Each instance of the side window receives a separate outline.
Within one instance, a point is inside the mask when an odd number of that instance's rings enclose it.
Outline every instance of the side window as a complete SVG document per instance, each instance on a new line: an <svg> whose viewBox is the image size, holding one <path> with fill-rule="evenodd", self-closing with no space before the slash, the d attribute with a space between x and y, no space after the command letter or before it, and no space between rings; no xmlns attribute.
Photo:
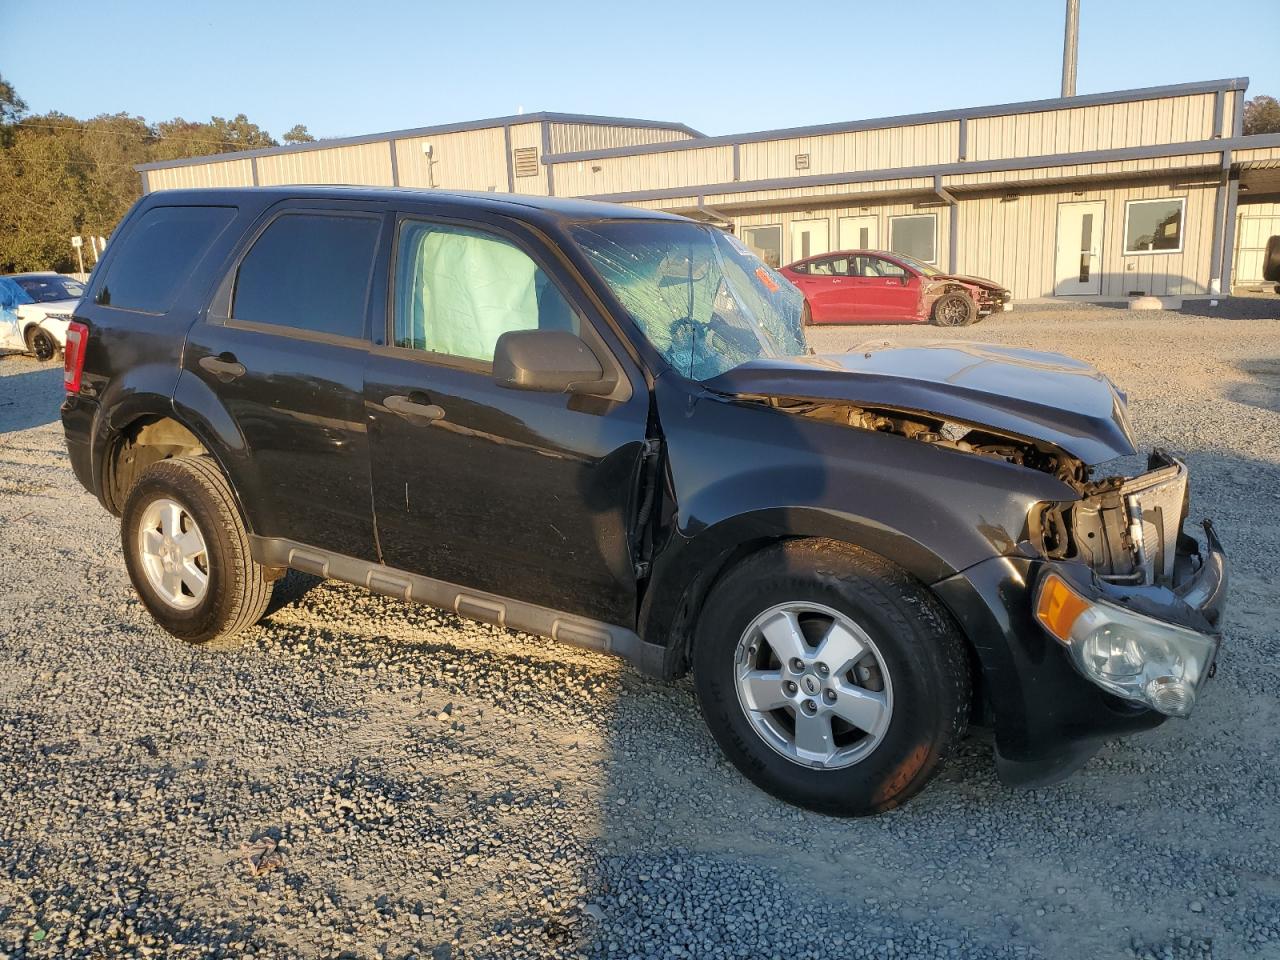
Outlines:
<svg viewBox="0 0 1280 960"><path fill-rule="evenodd" d="M849 263L849 259L845 257L839 257L830 261L832 275L842 277L850 275Z"/></svg>
<svg viewBox="0 0 1280 960"><path fill-rule="evenodd" d="M880 258L868 258L872 264L877 276L899 278L905 276L907 272L903 267L896 263Z"/></svg>
<svg viewBox="0 0 1280 960"><path fill-rule="evenodd" d="M558 288L525 252L509 241L484 232L453 226L408 220L401 224L395 278L395 345L403 347L490 363L500 334L510 331L540 329L581 332L580 319Z"/></svg>
<svg viewBox="0 0 1280 960"><path fill-rule="evenodd" d="M103 283L96 296L96 303L121 309L161 315L171 309L185 280L218 236L234 218L237 209L229 207L174 206L153 208L144 213L119 241Z"/></svg>
<svg viewBox="0 0 1280 960"><path fill-rule="evenodd" d="M17 282L0 276L0 308L12 308L33 302L31 298Z"/></svg>
<svg viewBox="0 0 1280 960"><path fill-rule="evenodd" d="M833 261L828 259L810 261L808 273L813 276L833 276Z"/></svg>
<svg viewBox="0 0 1280 960"><path fill-rule="evenodd" d="M803 274L809 274L810 271L808 263L798 263L791 266L789 269L796 273Z"/></svg>
<svg viewBox="0 0 1280 960"><path fill-rule="evenodd" d="M276 325L312 332L358 338L364 337L366 305L381 223L380 217L302 213L283 215L272 221L242 260L237 273L231 315L236 320Z"/></svg>

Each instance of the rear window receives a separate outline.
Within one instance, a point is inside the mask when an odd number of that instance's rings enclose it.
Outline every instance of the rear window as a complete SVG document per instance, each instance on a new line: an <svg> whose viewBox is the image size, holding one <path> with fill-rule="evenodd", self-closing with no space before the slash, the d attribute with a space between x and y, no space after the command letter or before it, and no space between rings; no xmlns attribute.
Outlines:
<svg viewBox="0 0 1280 960"><path fill-rule="evenodd" d="M17 282L36 303L56 302L66 300L79 300L84 294L84 286L73 278L54 275L18 278Z"/></svg>
<svg viewBox="0 0 1280 960"><path fill-rule="evenodd" d="M97 303L121 309L162 315L171 309L187 277L215 240L236 215L236 208L172 206L151 208L117 242L120 248L116 251L97 297Z"/></svg>
<svg viewBox="0 0 1280 960"><path fill-rule="evenodd" d="M286 214L271 222L245 256L238 271L232 309L233 319L282 326L318 333L358 338L363 336L367 298L381 224L379 218L371 216Z"/></svg>

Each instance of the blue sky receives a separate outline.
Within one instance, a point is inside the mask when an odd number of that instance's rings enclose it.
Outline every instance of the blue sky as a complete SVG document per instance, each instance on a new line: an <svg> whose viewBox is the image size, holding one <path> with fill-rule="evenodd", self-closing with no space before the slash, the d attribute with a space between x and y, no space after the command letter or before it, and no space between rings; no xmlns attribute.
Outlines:
<svg viewBox="0 0 1280 960"><path fill-rule="evenodd" d="M1063 6L1062 0L788 3L647 0L593 3L376 0L353 2L274 0L97 0L52 16L47 0L0 0L0 33L5 51L0 70L36 112L57 110L79 117L122 111L152 120L244 113L277 136L299 121L319 137L349 135L541 110L680 120L710 135L1057 96L1060 82ZM1280 94L1280 25L1275 0L1082 0L1079 93L1249 75L1251 93Z"/></svg>

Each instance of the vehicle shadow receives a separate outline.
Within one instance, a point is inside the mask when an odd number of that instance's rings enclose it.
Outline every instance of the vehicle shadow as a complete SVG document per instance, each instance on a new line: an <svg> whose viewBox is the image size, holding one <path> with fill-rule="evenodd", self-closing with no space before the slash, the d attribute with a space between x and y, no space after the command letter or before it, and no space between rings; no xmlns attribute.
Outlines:
<svg viewBox="0 0 1280 960"><path fill-rule="evenodd" d="M979 730L962 743L941 776L909 805L871 820L839 820L798 810L761 792L725 760L703 724L690 679L659 684L611 658L292 572L279 584L268 616L238 653L189 650L140 616L131 594L108 598L106 631L130 639L83 676L64 668L40 713L20 697L0 698L31 776L13 789L49 802L49 823L66 831L53 772L74 765L75 778L145 812L162 805L171 824L162 857L135 866L158 842L145 817L87 802L74 821L120 841L71 888L50 876L67 833L15 837L14 876L51 908L110 903L111 918L134 910L161 945L194 942L216 951L324 957L703 956L1091 957L1211 955L1178 944L1212 940L1217 956L1249 956L1280 907L1275 872L1280 801L1274 764L1280 605L1271 577L1280 559L1280 458L1226 456L1208 435L1183 450L1193 474L1192 517L1213 514L1232 563L1232 592L1219 671L1192 719L1104 746L1096 758L1059 787L1018 792L997 783L989 743ZM75 683L98 696L83 758L57 753ZM258 875L238 854L239 844L267 837L282 845L281 865ZM127 899L94 876L121 866L152 874ZM154 721L149 728L119 720L140 711ZM63 584L50 582L50 597L63 602Z"/></svg>
<svg viewBox="0 0 1280 960"><path fill-rule="evenodd" d="M654 690L632 683L619 684L611 754L599 776L607 785L599 803L600 855L589 895L602 922L589 928L583 951L606 956L614 943L643 943L654 956L698 955L701 944L716 944L720 956L1027 956L1055 957L1153 955L1187 937L1214 937L1219 950L1246 952L1251 911L1275 907L1265 885L1226 880L1251 858L1255 838L1272 848L1279 809L1275 770L1255 758L1274 752L1274 721L1280 705L1271 677L1279 645L1280 602L1268 573L1280 563L1280 510L1260 517L1259 504L1280 502L1280 461L1224 456L1219 449L1183 449L1194 479L1191 520L1211 512L1232 564L1233 592L1218 669L1192 719L1105 744L1083 768L1060 785L1030 791L1003 786L996 777L988 731L973 728L938 779L904 807L867 820L840 820L795 809L761 792L725 761L703 725L688 679ZM1214 917L1201 924L1182 902L1219 885L1232 894L1216 902ZM1170 847L1149 843L1149 832L1156 823L1187 825ZM1216 826L1197 835L1191 827L1210 811ZM1151 875L1178 876L1172 887L1150 884Z"/></svg>
<svg viewBox="0 0 1280 960"><path fill-rule="evenodd" d="M1280 358L1257 358L1242 361L1237 364L1238 370L1250 378L1246 383L1236 384L1226 392L1229 399L1273 412L1280 412Z"/></svg>
<svg viewBox="0 0 1280 960"><path fill-rule="evenodd" d="M55 364L36 367L34 362L24 357L12 358L0 357L0 364L22 364L32 367L22 372L0 377L0 433L11 432L33 428L57 421L60 416L59 408L63 397L61 368Z"/></svg>
<svg viewBox="0 0 1280 960"><path fill-rule="evenodd" d="M270 618L285 607L296 604L324 582L323 578L295 570L288 570L273 586L272 596L262 617Z"/></svg>
<svg viewBox="0 0 1280 960"><path fill-rule="evenodd" d="M979 732L962 742L941 776L907 806L869 820L839 820L802 811L762 793L725 760L702 723L690 679L657 683L612 658L373 594L346 584L293 575L280 585L280 603L237 653L194 651L126 619L110 629L133 631L136 656L113 662L120 686L146 694L121 706L104 704L102 737L139 728L110 719L143 703L157 722L143 744L101 742L111 761L94 754L75 761L89 782L109 763L111 789L143 805L152 787L181 820L140 915L165 944L196 934L243 942L259 953L333 957L814 957L1013 957L1144 956L1181 937L1213 936L1221 955L1244 955L1241 917L1275 914L1260 885L1239 877L1240 863L1269 864L1280 806L1271 756L1280 701L1264 664L1275 662L1280 605L1265 573L1280 564L1279 518L1258 517L1257 497L1280 496L1280 463L1227 457L1203 448L1186 451L1200 495L1215 504L1225 545L1238 571L1218 676L1193 719L1108 745L1083 770L1056 788L1018 792L997 783L988 740ZM238 845L269 837L283 852L281 866L257 876L237 854ZM153 842L118 813L100 828L127 839L122 856ZM196 695L207 683L210 693L233 690L216 712ZM96 889L90 875L76 891L50 893L51 905ZM1206 915L1169 905L1198 896L1211 904ZM42 770L59 761L32 748L31 765ZM33 716L28 728L61 730L47 715ZM31 887L45 890L33 849Z"/></svg>

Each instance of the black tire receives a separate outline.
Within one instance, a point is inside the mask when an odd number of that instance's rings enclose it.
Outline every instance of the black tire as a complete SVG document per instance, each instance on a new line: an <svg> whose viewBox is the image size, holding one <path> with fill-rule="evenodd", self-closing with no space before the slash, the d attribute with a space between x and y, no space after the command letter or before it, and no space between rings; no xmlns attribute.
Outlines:
<svg viewBox="0 0 1280 960"><path fill-rule="evenodd" d="M811 308L807 300L805 300L802 307L801 325L803 328L807 328L813 324L812 313Z"/></svg>
<svg viewBox="0 0 1280 960"><path fill-rule="evenodd" d="M844 544L820 540L796 540L770 547L743 560L718 582L699 617L693 657L696 689L705 720L724 753L747 778L778 798L814 811L835 816L867 816L893 809L919 792L938 774L967 727L972 692L966 645L946 611L926 588L895 565L871 553ZM760 613L780 603L816 602L850 617L873 640L893 682L893 708L881 740L865 757L847 767L817 770L781 755L756 731L739 699L735 679L737 642Z"/></svg>
<svg viewBox="0 0 1280 960"><path fill-rule="evenodd" d="M1263 267L1263 276L1266 281L1280 282L1280 235L1269 237L1264 256Z"/></svg>
<svg viewBox="0 0 1280 960"><path fill-rule="evenodd" d="M49 332L38 326L33 326L28 329L26 336L26 341L29 352L39 361L44 362L51 360L56 356L58 349L57 342Z"/></svg>
<svg viewBox="0 0 1280 960"><path fill-rule="evenodd" d="M931 313L931 320L935 325L954 327L966 326L974 322L977 318L977 310L972 298L962 293L948 293L939 298L934 304Z"/></svg>
<svg viewBox="0 0 1280 960"><path fill-rule="evenodd" d="M165 459L145 469L129 492L122 515L122 544L128 573L141 600L158 624L173 636L197 645L227 640L256 623L266 611L274 587L266 575L266 569L251 557L248 535L229 484L214 461L206 456ZM179 609L165 600L153 587L143 570L139 545L139 524L148 506L161 497L175 501L195 520L207 548L208 584L202 599L191 609Z"/></svg>

